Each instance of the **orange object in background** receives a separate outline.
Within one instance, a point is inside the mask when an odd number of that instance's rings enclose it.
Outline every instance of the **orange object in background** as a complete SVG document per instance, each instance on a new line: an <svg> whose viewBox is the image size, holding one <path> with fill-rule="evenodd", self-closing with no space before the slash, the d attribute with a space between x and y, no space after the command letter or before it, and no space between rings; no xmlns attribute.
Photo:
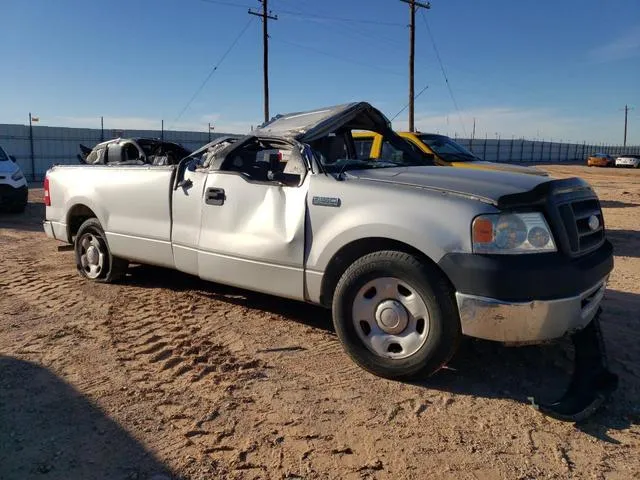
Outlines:
<svg viewBox="0 0 640 480"><path fill-rule="evenodd" d="M588 157L587 166L606 167L611 167L615 165L615 161L613 156L606 154L598 153Z"/></svg>

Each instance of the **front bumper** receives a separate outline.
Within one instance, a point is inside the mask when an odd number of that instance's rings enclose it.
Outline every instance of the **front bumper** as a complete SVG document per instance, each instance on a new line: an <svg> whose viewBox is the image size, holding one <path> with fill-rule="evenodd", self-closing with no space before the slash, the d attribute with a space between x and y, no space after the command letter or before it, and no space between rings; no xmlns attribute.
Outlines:
<svg viewBox="0 0 640 480"><path fill-rule="evenodd" d="M14 187L14 186L4 184L0 186L0 206L23 206L27 204L28 198L28 190L27 186Z"/></svg>
<svg viewBox="0 0 640 480"><path fill-rule="evenodd" d="M584 328L596 315L606 288L606 277L584 292L576 296L550 300L535 300L527 302L508 302L492 298L456 293L456 297L463 334L473 337L504 342L538 342L558 338Z"/></svg>
<svg viewBox="0 0 640 480"><path fill-rule="evenodd" d="M613 246L606 239L603 245L591 253L575 258L558 253L523 255L482 255L462 253L451 253L444 256L438 263L455 288L463 334L475 337L505 342L539 342L560 337L584 327L592 320L603 297L606 281L613 268Z"/></svg>

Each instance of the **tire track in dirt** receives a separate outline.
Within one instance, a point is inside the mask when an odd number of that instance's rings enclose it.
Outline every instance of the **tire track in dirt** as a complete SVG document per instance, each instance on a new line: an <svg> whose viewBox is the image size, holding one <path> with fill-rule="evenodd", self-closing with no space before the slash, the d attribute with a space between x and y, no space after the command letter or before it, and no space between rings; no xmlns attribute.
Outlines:
<svg viewBox="0 0 640 480"><path fill-rule="evenodd" d="M70 268L74 268L72 255L60 255L61 261L69 262L71 266L62 268L65 272L42 276L43 266L40 261L43 248L35 242L11 242L4 251L0 269L2 293L28 305L32 309L51 318L52 325L61 324L56 318L81 318L91 330L103 328L116 346L116 356L122 360L128 376L138 379L142 385L140 391L145 395L173 399L181 404L186 385L175 381L190 374L189 383L198 382L215 375L217 383L232 383L250 380L262 366L261 361L240 359L210 330L204 337L200 334L202 318L198 318L197 310L183 303L177 308L159 294L148 298L140 288L134 287L90 284L76 275L67 273ZM195 436L191 427L174 439L176 434L198 420L194 417L185 419L166 417L158 423L170 425L169 445L194 445ZM53 337L57 342L69 336L52 331L50 335L41 335L25 344L27 348L44 350ZM100 379L85 378L74 383L85 392L93 391L103 383ZM215 447L209 441L202 449ZM166 452L170 456L173 448L169 447Z"/></svg>
<svg viewBox="0 0 640 480"><path fill-rule="evenodd" d="M213 336L215 341L194 338L202 328L195 314L196 308L183 301L176 305L161 292L148 297L137 287L94 285L90 289L78 275L60 274L54 273L46 279L42 274L42 266L38 260L39 255L34 255L33 248L25 249L25 242L12 242L4 252L5 259L0 267L0 274L3 280L2 287L10 295L20 298L43 313L52 314L63 312L78 314L91 315L97 312L110 315L110 332L121 341L126 341L118 350L122 352L136 351L140 343L154 343L147 338L140 341L141 337L159 331L157 342L164 338L175 347L164 351L165 358L156 354L149 363L156 363L165 359L162 370L171 370L180 363L207 363L207 359L224 358L227 364L243 366L247 363L237 360L224 345L226 340L237 345L237 341ZM118 289L115 301L110 301L108 296L102 298L101 292L91 292L91 290ZM79 287L92 297L81 300L68 294ZM72 260L72 255L65 255L67 260ZM164 312L161 318L158 312ZM28 252L29 258L23 257Z"/></svg>
<svg viewBox="0 0 640 480"><path fill-rule="evenodd" d="M360 382L363 373L346 358L336 338L329 333L308 327L291 329L293 321L240 305L226 299L224 293L211 298L211 289L201 285L186 292L172 289L172 282L168 278L167 288L144 289L133 285L126 286L114 308L109 327L133 380L145 389L161 389L164 393L157 396L156 408L202 454L226 463L245 465L253 458L262 462L273 455L273 428L290 424L289 405L285 399L274 401L273 393L264 392L263 377L276 382L289 378L299 387L325 381L328 390L338 389L342 386ZM245 447L247 431L252 431L251 437L261 441L247 453ZM283 343L306 346L291 353L278 351ZM245 423L252 417L272 417L272 421L255 425ZM181 405L193 401L194 408L183 409L175 406L177 400ZM331 446L316 446L329 452ZM319 366L318 370L309 369L309 365ZM274 409L283 411L274 416ZM237 361L238 357L253 359ZM299 441L289 440L297 445Z"/></svg>
<svg viewBox="0 0 640 480"><path fill-rule="evenodd" d="M233 409L226 411L224 423L216 422L205 428L201 419L210 417L209 422L220 416L225 404L234 403L238 384L244 389L250 388L252 381L263 377L264 362L246 355L243 343L238 341L238 331L220 328L225 320L215 321L219 317L210 313L224 311L214 306L215 302L208 302L204 305L194 305L190 295L161 288L147 289L132 285L124 285L112 307L112 312L107 326L118 354L139 390L144 391L153 400L156 410L179 436L184 445L196 449L200 454L226 462L233 461L243 441L236 433L235 426L243 412ZM170 454L173 447L168 447L165 453Z"/></svg>
<svg viewBox="0 0 640 480"><path fill-rule="evenodd" d="M50 279L44 280L41 273L44 266L37 259L38 255L22 256L28 251L33 250L33 244L21 239L16 242L11 238L12 262L20 267L14 272L4 272L3 277L10 275L12 285L19 287L24 299L41 310L50 313L52 308L64 311L77 309L82 301L67 294L72 290L81 289L91 297L92 309L80 308L77 314L90 315L97 310L110 317L109 331L115 337L122 360L129 362L151 335L160 336L150 343L165 342L166 357L149 363L161 365L160 371L170 376L178 371L182 375L192 372L192 380L198 381L215 372L220 362L223 370L232 370L237 362L229 354L219 355L214 350L224 345L232 352L245 352L244 338L254 347L251 353L263 362L276 357L290 376L328 376L329 383L336 388L350 385L352 379L356 379L363 373L346 358L335 336L313 329L303 337L291 338L291 320L282 318L279 314L265 315L261 310L233 303L235 298L243 295L233 292L228 295L233 302L227 303L226 294L211 294L210 289L191 292L175 292L162 287L150 289L129 285L115 286L118 291L113 302L103 302L100 290L112 287L98 284L87 287L78 275L67 273L73 266L73 256L70 252L58 255L71 265L64 273L55 272ZM279 348L283 341L306 346L294 354L258 353ZM306 367L307 361L322 367L318 372L310 371ZM211 346L193 337L204 337L215 340ZM238 325L238 317L243 318L242 325ZM304 358L303 362L296 360L301 354ZM254 294L248 292L249 302ZM157 318L160 311L163 318Z"/></svg>

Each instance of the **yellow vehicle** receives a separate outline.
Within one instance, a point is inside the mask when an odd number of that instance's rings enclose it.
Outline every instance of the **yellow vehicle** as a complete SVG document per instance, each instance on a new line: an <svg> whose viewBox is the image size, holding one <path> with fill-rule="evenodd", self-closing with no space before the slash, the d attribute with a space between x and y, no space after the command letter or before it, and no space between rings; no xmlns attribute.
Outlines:
<svg viewBox="0 0 640 480"><path fill-rule="evenodd" d="M398 135L407 140L410 144L424 153L434 156L435 165L490 170L496 170L545 176L547 173L534 167L497 163L484 161L448 137L444 135L416 132L398 132ZM392 159L396 149L389 142L385 142L382 134L366 131L352 133L359 158Z"/></svg>

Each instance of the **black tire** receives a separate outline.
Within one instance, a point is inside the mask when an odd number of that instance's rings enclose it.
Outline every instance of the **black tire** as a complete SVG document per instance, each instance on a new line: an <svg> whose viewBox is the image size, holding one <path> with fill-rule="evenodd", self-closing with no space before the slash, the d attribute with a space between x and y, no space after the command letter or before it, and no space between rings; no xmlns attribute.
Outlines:
<svg viewBox="0 0 640 480"><path fill-rule="evenodd" d="M109 248L104 231L96 218L90 218L81 225L74 240L74 248L77 268L80 274L87 279L98 282L108 283L112 283L121 279L125 276L128 266L128 261L112 255ZM90 246L94 248L97 253L102 255L101 262L98 268L93 269L87 266L87 257L91 257L82 243L90 240ZM83 263L83 256L86 258Z"/></svg>
<svg viewBox="0 0 640 480"><path fill-rule="evenodd" d="M28 203L26 197L23 202L16 203L11 209L12 213L20 214L25 212Z"/></svg>
<svg viewBox="0 0 640 480"><path fill-rule="evenodd" d="M396 251L379 251L361 257L348 268L339 281L334 293L332 308L334 326L337 334L347 354L362 368L376 375L391 379L402 379L429 376L436 372L449 361L454 354L462 336L459 318L453 290L447 278L434 265L424 262L412 255ZM420 297L428 311L429 319L428 332L423 344L416 351L406 358L388 358L373 352L359 336L353 321L353 307L356 297L363 287L376 278L393 277L411 286Z"/></svg>
<svg viewBox="0 0 640 480"><path fill-rule="evenodd" d="M25 212L26 208L26 204L16 204L9 206L6 208L6 212L12 214L21 214Z"/></svg>

